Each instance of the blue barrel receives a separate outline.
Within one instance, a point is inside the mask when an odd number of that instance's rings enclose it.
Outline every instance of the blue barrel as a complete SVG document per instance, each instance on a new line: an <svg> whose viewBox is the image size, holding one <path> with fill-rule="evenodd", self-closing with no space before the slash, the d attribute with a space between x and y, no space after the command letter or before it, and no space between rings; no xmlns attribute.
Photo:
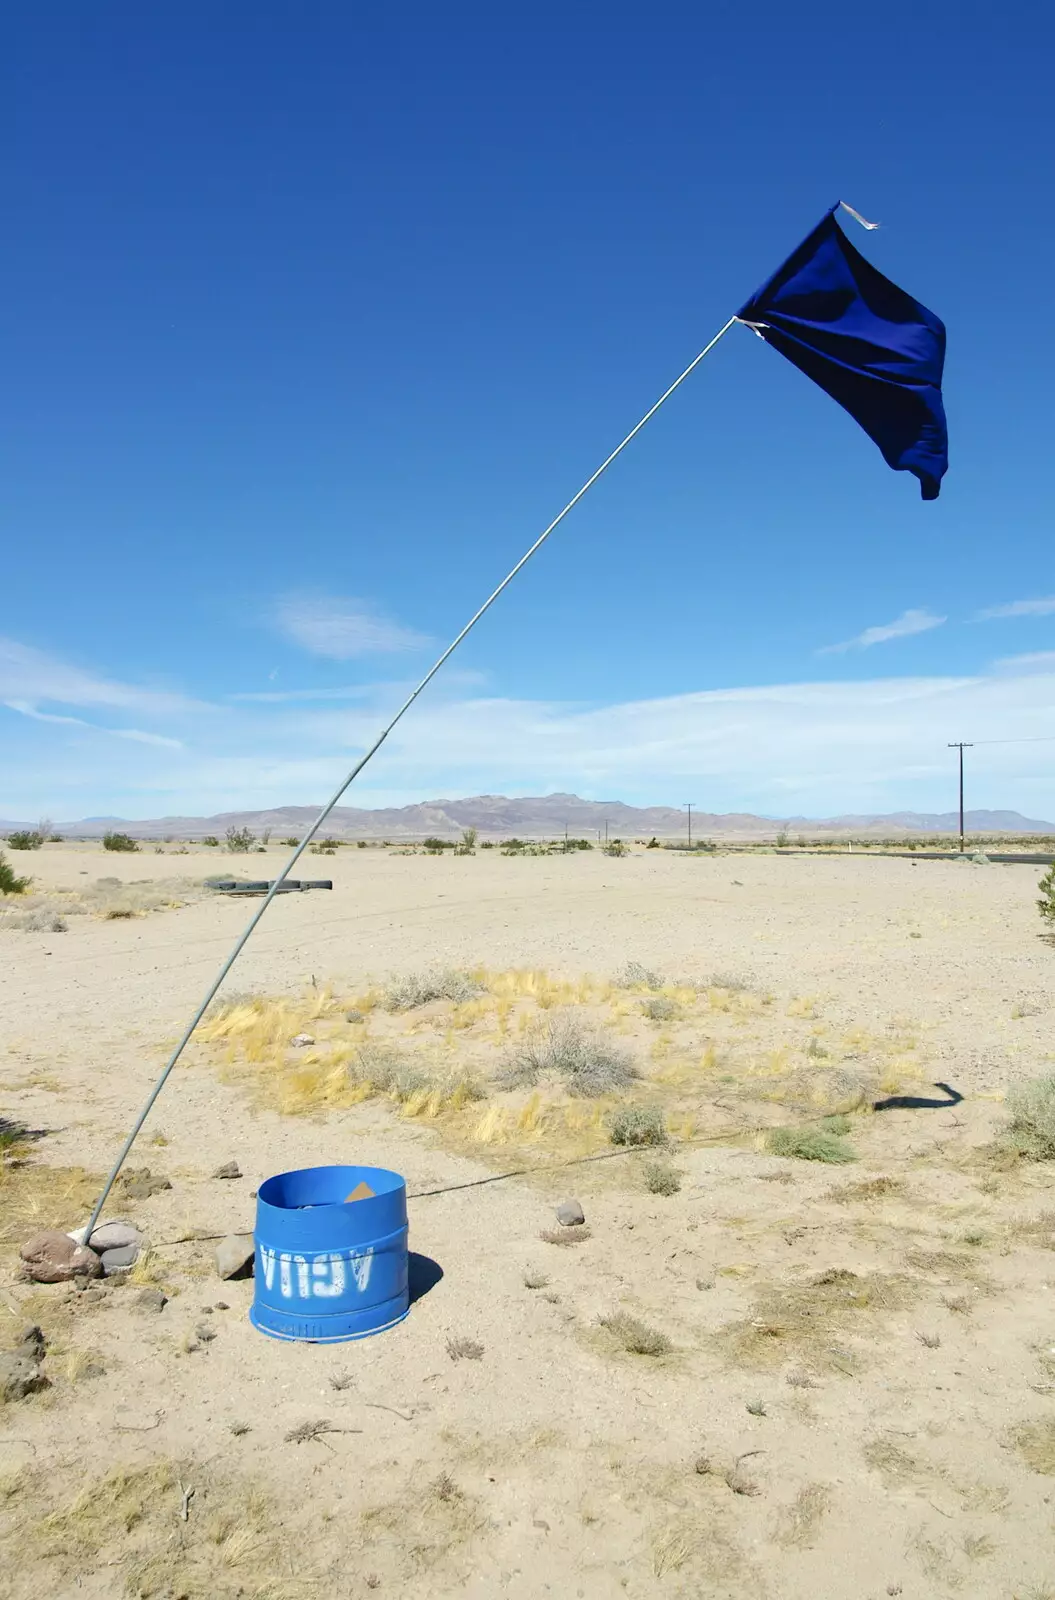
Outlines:
<svg viewBox="0 0 1055 1600"><path fill-rule="evenodd" d="M271 1177L259 1187L255 1231L255 1296L249 1319L257 1329L275 1338L317 1342L347 1341L380 1332L405 1318L409 1309L406 1193L404 1179L397 1173L375 1167L331 1166L288 1172ZM348 1202L347 1197L363 1182L373 1191L373 1196Z"/></svg>

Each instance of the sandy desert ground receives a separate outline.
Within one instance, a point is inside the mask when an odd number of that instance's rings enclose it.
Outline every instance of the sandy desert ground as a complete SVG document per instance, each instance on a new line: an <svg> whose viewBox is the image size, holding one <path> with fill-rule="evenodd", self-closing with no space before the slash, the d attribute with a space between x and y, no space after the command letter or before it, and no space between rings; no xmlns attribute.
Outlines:
<svg viewBox="0 0 1055 1600"><path fill-rule="evenodd" d="M217 866L262 872L264 857L105 855L99 847L54 846L10 859L46 892L86 898L63 932L0 925L0 1116L41 1133L6 1160L0 1185L0 1344L34 1321L47 1335L49 1389L0 1409L0 1594L14 1597L239 1596L691 1597L835 1600L956 1595L1032 1600L1055 1596L1055 1173L1043 1162L1009 1161L998 1143L1006 1088L1052 1070L1055 955L1034 908L1038 867L756 855L408 858L352 849L309 864L335 891L278 900L229 982L229 1000L174 1075L131 1160L173 1185L148 1199L112 1201L152 1242L132 1281L86 1290L19 1280L16 1248L34 1225L80 1225L150 1081L252 906L188 888L133 894L131 903L188 902L108 920L103 911L136 879L198 881ZM428 1261L408 1320L383 1336L334 1347L277 1344L250 1328L251 1282L219 1282L208 1236L253 1226L252 1190L272 1172L335 1161L391 1166L407 1176L412 1249ZM617 1095L576 1097L553 1075L508 1083L496 1074L570 1015L639 1073ZM844 1165L773 1155L768 1131L845 1109ZM603 1160L619 1106L656 1108L672 1142ZM474 972L464 996L393 1010L392 976ZM553 1208L575 1195L590 1233L567 1246ZM408 1069L371 1085L371 1050ZM142 1302L151 1284L169 1297L160 1313ZM241 1180L210 1176L234 1158ZM459 1188L525 1166L530 1174Z"/></svg>

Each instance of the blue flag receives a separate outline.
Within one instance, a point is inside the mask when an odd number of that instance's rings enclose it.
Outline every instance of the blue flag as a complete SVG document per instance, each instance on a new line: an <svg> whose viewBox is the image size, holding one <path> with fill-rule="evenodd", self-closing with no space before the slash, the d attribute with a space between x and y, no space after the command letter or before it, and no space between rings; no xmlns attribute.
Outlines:
<svg viewBox="0 0 1055 1600"><path fill-rule="evenodd" d="M877 444L890 468L911 472L919 479L923 500L936 499L948 464L947 430L941 390L946 338L945 327L938 317L881 274L855 248L835 222L835 205L802 244L739 312L737 316L843 406Z"/></svg>

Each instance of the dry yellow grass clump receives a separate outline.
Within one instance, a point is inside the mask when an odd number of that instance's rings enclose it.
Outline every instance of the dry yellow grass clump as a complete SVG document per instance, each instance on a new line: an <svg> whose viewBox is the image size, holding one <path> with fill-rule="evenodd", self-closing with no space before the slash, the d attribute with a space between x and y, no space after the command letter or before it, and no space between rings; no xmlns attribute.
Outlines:
<svg viewBox="0 0 1055 1600"><path fill-rule="evenodd" d="M787 1028L770 1000L731 975L673 982L633 962L611 979L558 977L538 968L413 971L345 993L332 984L288 996L236 995L217 1007L198 1032L200 1040L219 1049L221 1068L262 1102L290 1115L349 1108L368 1098L386 1099L405 1117L428 1118L451 1144L478 1151L517 1146L566 1157L600 1151L612 1141L616 1108L654 1105L668 1135L685 1140L708 1130L725 1135L774 1121L774 1106L810 1111L854 1110L870 1105L874 1082L815 1051L816 1034L803 1027L793 1040L768 1042L775 1028ZM790 1006L795 1016L815 1018L815 1001Z"/></svg>
<svg viewBox="0 0 1055 1600"><path fill-rule="evenodd" d="M102 1179L82 1168L53 1166L20 1156L0 1160L0 1245L20 1245L30 1233L43 1228L70 1228L84 1221L98 1195Z"/></svg>
<svg viewBox="0 0 1055 1600"><path fill-rule="evenodd" d="M90 916L104 920L130 919L161 910L174 909L202 898L203 885L184 879L122 881L115 877L103 877L84 887L31 890L18 896L4 896L0 901L0 928L25 932L65 930L68 917Z"/></svg>
<svg viewBox="0 0 1055 1600"><path fill-rule="evenodd" d="M117 1568L128 1594L143 1596L179 1595L187 1600L242 1596L281 1600L304 1591L304 1571L295 1578L281 1537L281 1521L273 1502L254 1486L199 1463L158 1459L145 1464L117 1465L73 1494L57 1492L47 1473L24 1468L6 1483L0 1501L0 1548L6 1547L24 1579L36 1578L41 1593L67 1592L66 1584Z"/></svg>
<svg viewBox="0 0 1055 1600"><path fill-rule="evenodd" d="M838 1343L841 1338L859 1333L874 1336L874 1322L910 1303L919 1293L918 1283L908 1277L877 1273L859 1275L846 1269L834 1268L801 1282L773 1286L758 1299L752 1317L727 1326L719 1336L719 1344L738 1365L762 1368L777 1366L794 1359L816 1369L853 1374L857 1359L855 1351Z"/></svg>

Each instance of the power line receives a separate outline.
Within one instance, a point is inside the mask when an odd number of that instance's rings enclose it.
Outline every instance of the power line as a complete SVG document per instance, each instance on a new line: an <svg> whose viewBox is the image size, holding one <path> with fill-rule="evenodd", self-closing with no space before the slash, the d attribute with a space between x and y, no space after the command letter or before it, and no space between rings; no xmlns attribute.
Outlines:
<svg viewBox="0 0 1055 1600"><path fill-rule="evenodd" d="M977 740L972 743L979 745L1000 745L1027 742L1055 742L1055 735L1048 736L1027 736L1018 738L1004 739Z"/></svg>

